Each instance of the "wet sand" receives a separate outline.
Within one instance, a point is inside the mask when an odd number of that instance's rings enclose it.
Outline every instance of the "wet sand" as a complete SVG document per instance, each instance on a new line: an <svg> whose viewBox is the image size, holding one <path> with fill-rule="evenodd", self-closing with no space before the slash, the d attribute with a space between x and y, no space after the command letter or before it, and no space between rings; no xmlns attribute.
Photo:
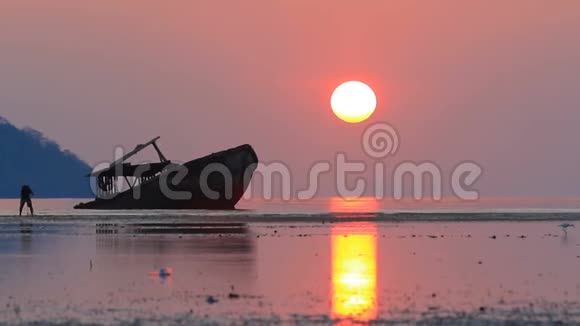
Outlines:
<svg viewBox="0 0 580 326"><path fill-rule="evenodd" d="M550 221L449 221L443 222L392 220L373 220L376 215L335 215L331 218L278 220L271 218L247 220L243 215L219 220L202 216L173 216L170 220L161 216L56 217L18 218L5 215L0 221L0 321L10 323L153 323L286 323L379 322L472 323L476 324L580 322L580 235L573 227L564 233L556 216ZM174 274L164 277L150 273L171 266Z"/></svg>

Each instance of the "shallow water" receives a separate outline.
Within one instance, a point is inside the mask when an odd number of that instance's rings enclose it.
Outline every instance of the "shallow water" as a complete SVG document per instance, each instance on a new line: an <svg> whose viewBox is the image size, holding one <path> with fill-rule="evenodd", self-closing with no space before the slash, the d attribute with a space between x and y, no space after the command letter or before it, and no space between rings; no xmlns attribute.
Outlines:
<svg viewBox="0 0 580 326"><path fill-rule="evenodd" d="M335 197L304 201L260 200L256 199L240 201L236 210L225 211L215 210L116 210L104 211L71 209L74 205L87 199L34 199L35 217L27 217L28 212L24 212L24 219L34 223L104 221L111 220L128 222L151 221L161 220L175 223L184 221L195 222L213 221L230 222L234 221L249 222L288 222L292 223L330 221L367 221L371 222L414 221L569 221L580 220L580 199L490 199L474 201L462 201L450 198L439 201L391 200L377 200L373 198L362 198L350 200ZM0 199L0 221L9 222L18 222L22 219L16 215L19 201L14 199Z"/></svg>
<svg viewBox="0 0 580 326"><path fill-rule="evenodd" d="M290 322L355 320L362 321L435 321L445 317L447 321L575 321L580 322L580 238L573 229L564 235L555 222L484 222L398 223L394 222L300 223L267 223L233 224L223 227L210 225L151 223L41 223L2 223L0 238L0 320L17 323L34 321L57 322L70 321L108 323L131 322L137 320L155 322L235 322L239 321ZM149 274L163 267L173 267L173 275L166 277Z"/></svg>
<svg viewBox="0 0 580 326"><path fill-rule="evenodd" d="M445 198L441 201L404 199L400 200L388 199L378 199L367 197L352 199L343 199L339 197L332 197L309 200L295 201L252 199L243 199L238 203L236 211L228 211L228 214L253 215L272 214L297 215L303 216L330 213L379 213L388 214L405 212L410 213L439 213L443 212L466 213L491 212L512 213L552 213L556 212L565 213L580 213L580 198L572 198L549 199L537 198L496 198L482 199L475 201L464 201L452 198ZM79 210L71 209L77 203L90 201L92 199L33 199L37 215L48 216L73 216L102 215L103 211ZM19 199L0 199L0 217L17 215L18 211ZM105 211L107 215L157 215L164 213L172 214L172 211ZM193 210L191 211L177 211L181 214L195 215L220 214L224 212L216 211Z"/></svg>
<svg viewBox="0 0 580 326"><path fill-rule="evenodd" d="M386 211L383 204L368 200L342 201L334 199L308 205L290 203L284 208L268 202L252 209L231 212L217 211L90 212L69 210L73 200L36 200L40 216L16 218L12 211L15 201L0 201L0 322L17 323L152 323L323 323L472 323L476 324L580 322L580 234L572 227L562 231L560 219L575 220L578 215L573 205L552 207L511 205L508 211L500 212L478 205L477 213L446 204L425 213L421 210L410 212ZM172 276L162 277L154 273L165 267L173 268Z"/></svg>

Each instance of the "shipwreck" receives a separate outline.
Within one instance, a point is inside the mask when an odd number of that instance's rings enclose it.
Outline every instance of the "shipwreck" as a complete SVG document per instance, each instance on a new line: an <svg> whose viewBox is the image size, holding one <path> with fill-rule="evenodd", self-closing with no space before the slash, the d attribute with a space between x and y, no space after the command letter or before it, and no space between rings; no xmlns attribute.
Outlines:
<svg viewBox="0 0 580 326"><path fill-rule="evenodd" d="M258 158L252 147L247 144L205 156L182 164L175 163L165 158L157 143L159 136L146 143L138 145L135 149L112 163L106 168L91 173L86 176L91 178L96 198L92 201L75 205L76 209L114 210L137 209L233 209L248 187L252 176L258 164ZM126 161L151 145L159 157L159 162L143 164L131 164Z"/></svg>

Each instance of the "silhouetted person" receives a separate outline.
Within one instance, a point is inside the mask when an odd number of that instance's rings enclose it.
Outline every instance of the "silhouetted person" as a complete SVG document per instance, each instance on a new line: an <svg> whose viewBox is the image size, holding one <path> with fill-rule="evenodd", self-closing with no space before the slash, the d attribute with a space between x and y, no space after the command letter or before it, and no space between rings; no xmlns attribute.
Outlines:
<svg viewBox="0 0 580 326"><path fill-rule="evenodd" d="M34 215L34 210L32 204L31 196L33 195L33 191L32 190L28 185L24 185L21 189L20 208L19 212L21 217L22 213L22 209L26 203L29 208L32 216Z"/></svg>

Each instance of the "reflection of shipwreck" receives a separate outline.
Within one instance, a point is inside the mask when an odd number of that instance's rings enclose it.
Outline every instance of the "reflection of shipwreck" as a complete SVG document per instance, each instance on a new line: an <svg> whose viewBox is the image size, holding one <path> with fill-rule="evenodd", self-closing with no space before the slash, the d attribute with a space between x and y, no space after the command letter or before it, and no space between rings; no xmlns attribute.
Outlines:
<svg viewBox="0 0 580 326"><path fill-rule="evenodd" d="M106 252L119 254L126 253L157 253L161 254L168 253L193 254L198 253L247 255L254 251L253 237L247 235L250 231L247 225L242 223L208 223L203 223L106 223L100 223L95 226L97 245L97 250L102 250ZM155 235L155 237L140 237L135 235ZM180 234L179 241L174 238L176 234ZM249 257L243 257L240 259L252 259Z"/></svg>
<svg viewBox="0 0 580 326"><path fill-rule="evenodd" d="M156 143L160 136L148 142L140 145L118 160L110 164L108 168L94 172L87 176L96 178L96 199L90 202L78 204L75 208L80 209L233 209L247 188L258 162L258 158L252 147L248 144L216 153L182 164L175 164L165 158ZM125 162L148 146L152 146L158 154L160 162L145 164L132 164Z"/></svg>
<svg viewBox="0 0 580 326"><path fill-rule="evenodd" d="M130 223L126 224L110 223L98 223L96 226L96 234L159 234L217 234L221 235L230 234L244 234L249 231L245 223L209 223Z"/></svg>

